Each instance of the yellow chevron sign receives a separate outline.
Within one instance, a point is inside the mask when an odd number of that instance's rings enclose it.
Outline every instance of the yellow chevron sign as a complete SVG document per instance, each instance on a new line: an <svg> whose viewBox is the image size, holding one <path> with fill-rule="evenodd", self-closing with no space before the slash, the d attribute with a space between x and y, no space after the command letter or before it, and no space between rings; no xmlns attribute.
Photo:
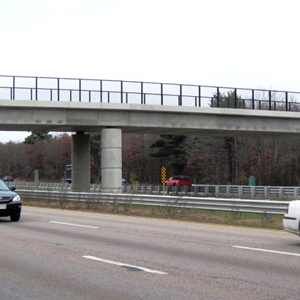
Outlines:
<svg viewBox="0 0 300 300"><path fill-rule="evenodd" d="M163 167L161 169L161 180L162 184L165 184L166 182L166 169L167 168Z"/></svg>

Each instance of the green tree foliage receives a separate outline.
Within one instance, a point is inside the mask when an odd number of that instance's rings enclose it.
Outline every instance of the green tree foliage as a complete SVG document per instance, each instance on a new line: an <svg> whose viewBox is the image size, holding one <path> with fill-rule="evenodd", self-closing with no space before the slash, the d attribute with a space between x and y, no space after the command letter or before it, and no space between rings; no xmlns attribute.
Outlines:
<svg viewBox="0 0 300 300"><path fill-rule="evenodd" d="M241 96L237 95L235 90L231 91L227 91L227 93L215 93L213 96L213 98L211 106L215 107L226 108L240 108L240 109L244 108L244 101L243 101Z"/></svg>
<svg viewBox="0 0 300 300"><path fill-rule="evenodd" d="M166 166L171 168L172 171L176 173L182 173L185 168L187 164L187 157L186 153L185 144L186 136L178 135L161 135L159 139L154 142L149 148L157 150L149 153L151 157L159 158L168 159Z"/></svg>
<svg viewBox="0 0 300 300"><path fill-rule="evenodd" d="M51 135L47 132L36 131L32 131L30 136L26 137L24 141L24 144L35 144L35 142L43 140L46 140L52 137L52 135Z"/></svg>
<svg viewBox="0 0 300 300"><path fill-rule="evenodd" d="M132 183L136 183L138 181L138 177L135 173L131 172L130 175L130 182Z"/></svg>

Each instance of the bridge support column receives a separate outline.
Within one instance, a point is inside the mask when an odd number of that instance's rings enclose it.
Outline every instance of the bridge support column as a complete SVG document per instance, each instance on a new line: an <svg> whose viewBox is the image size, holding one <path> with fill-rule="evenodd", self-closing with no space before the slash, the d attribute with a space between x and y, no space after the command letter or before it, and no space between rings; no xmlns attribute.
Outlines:
<svg viewBox="0 0 300 300"><path fill-rule="evenodd" d="M79 132L72 136L72 152L71 156L72 166L72 192L90 192L90 136L83 133L83 132Z"/></svg>
<svg viewBox="0 0 300 300"><path fill-rule="evenodd" d="M107 128L101 130L101 163L102 191L108 193L115 193L122 192L122 130L114 128Z"/></svg>

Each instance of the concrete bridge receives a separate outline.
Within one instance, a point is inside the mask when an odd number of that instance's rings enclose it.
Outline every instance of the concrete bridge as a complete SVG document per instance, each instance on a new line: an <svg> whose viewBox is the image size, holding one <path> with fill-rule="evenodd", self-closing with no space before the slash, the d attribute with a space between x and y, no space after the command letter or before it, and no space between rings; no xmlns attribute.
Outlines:
<svg viewBox="0 0 300 300"><path fill-rule="evenodd" d="M89 136L88 132L101 132L102 186L104 192L117 192L121 191L122 165L122 133L181 134L185 135L194 134L200 136L243 136L248 137L267 136L295 136L300 134L300 114L298 110L298 96L300 101L300 94L293 92L271 91L259 90L260 94L259 99L255 98L257 90L178 85L173 84L172 88L178 92L166 92L166 87L170 88L171 84L107 81L118 85L118 89L114 86L103 90L103 80L92 80L87 83L99 83L99 89L94 88L88 89L83 87L86 80L80 79L40 78L26 77L0 76L0 130L17 131L33 131L76 132L72 137L72 191L88 191L90 186L90 169ZM62 87L63 80L71 81L71 86ZM235 95L231 102L224 96ZM211 89L212 94L205 94L207 89ZM130 83L131 90L127 87ZM267 97L262 98L266 93ZM154 89L158 86L159 90Z"/></svg>

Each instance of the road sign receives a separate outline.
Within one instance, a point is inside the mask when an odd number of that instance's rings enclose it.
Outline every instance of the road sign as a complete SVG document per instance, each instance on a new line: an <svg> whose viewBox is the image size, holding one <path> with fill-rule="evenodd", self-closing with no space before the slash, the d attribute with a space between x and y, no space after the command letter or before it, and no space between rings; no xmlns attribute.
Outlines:
<svg viewBox="0 0 300 300"><path fill-rule="evenodd" d="M162 184L165 184L166 182L166 169L167 168L163 167L161 169L161 180Z"/></svg>

